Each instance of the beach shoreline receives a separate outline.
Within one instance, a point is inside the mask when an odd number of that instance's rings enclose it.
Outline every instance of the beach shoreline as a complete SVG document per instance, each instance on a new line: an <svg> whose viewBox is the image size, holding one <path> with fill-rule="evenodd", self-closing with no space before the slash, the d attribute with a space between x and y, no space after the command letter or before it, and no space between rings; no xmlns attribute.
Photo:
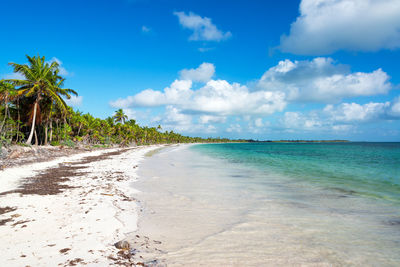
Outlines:
<svg viewBox="0 0 400 267"><path fill-rule="evenodd" d="M247 144L199 145L189 149L185 146L165 149L142 163L138 172L140 177L134 186L143 193L137 195L143 210L139 218L137 234L161 242L156 251L150 251L142 256L146 259L156 258L158 263L174 266L290 266L294 265L315 266L364 266L372 265L397 266L399 261L398 234L398 225L399 212L396 204L390 201L358 194L352 186L341 189L335 180L325 186L294 175L299 174L311 176L314 172L305 172L312 166L308 158L312 154L316 165L319 153L302 153L294 155L290 153L313 148L315 152L322 152L340 167L340 161L335 159L338 153L338 145L345 155L348 148L355 152L369 144L358 144L333 145L327 144L264 144ZM337 172L336 168L331 168L323 158L319 163L319 170ZM347 158L346 163L355 175L355 169L364 170L364 164L354 166L355 162ZM280 158L285 151L292 157ZM331 176L326 174L319 178L328 180ZM271 156L271 149L277 150ZM366 177L362 171L359 177ZM294 151L293 146L299 147Z"/></svg>
<svg viewBox="0 0 400 267"><path fill-rule="evenodd" d="M166 145L154 145L140 147L104 149L59 157L53 160L6 168L0 172L0 235L2 241L0 247L0 266L72 266L76 265L99 266L120 265L133 266L146 264L140 259L140 248L125 244L124 249L117 249L115 244L125 239L127 234L131 234L137 230L137 222L141 206L133 196L137 191L130 184L138 179L137 170L140 162L144 159L146 154ZM144 241L146 247L158 244L138 235L138 241Z"/></svg>

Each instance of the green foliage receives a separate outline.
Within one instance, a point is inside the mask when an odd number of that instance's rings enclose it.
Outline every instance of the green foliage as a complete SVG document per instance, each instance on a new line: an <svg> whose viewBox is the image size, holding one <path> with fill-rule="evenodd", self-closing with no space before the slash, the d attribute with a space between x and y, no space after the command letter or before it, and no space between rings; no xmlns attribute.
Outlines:
<svg viewBox="0 0 400 267"><path fill-rule="evenodd" d="M63 141L62 140L61 145L66 146L71 148L75 147L75 144L72 140L68 139Z"/></svg>
<svg viewBox="0 0 400 267"><path fill-rule="evenodd" d="M60 142L58 141L52 141L51 144L51 146L59 146L60 144Z"/></svg>
<svg viewBox="0 0 400 267"><path fill-rule="evenodd" d="M30 147L32 146L23 142L18 142L17 145L25 147Z"/></svg>

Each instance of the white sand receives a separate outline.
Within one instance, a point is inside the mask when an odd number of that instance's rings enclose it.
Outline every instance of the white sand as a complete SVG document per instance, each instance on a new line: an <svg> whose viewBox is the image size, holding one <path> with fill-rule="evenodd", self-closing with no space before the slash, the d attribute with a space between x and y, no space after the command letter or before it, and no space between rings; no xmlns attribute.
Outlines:
<svg viewBox="0 0 400 267"><path fill-rule="evenodd" d="M0 215L0 221L9 218L13 220L0 227L0 266L66 266L76 259L80 259L78 265L95 266L108 266L115 262L107 257L115 257L118 251L112 244L125 238L126 234L133 232L137 229L138 205L136 201L122 201L127 195L130 199L135 191L129 184L137 178L136 167L148 152L161 146L149 146L136 148L104 160L94 162L83 165L87 167L76 172L88 172L82 176L72 177L66 184L78 188L68 189L56 195L23 195L19 193L14 193L0 196L0 207L13 207L17 210ZM87 156L93 156L118 150L110 149L80 154L56 159L52 161L7 169L0 172L0 192L16 189L21 183L23 178L31 177L47 168L55 167L60 163L77 162ZM64 249L70 249L64 253L60 253Z"/></svg>

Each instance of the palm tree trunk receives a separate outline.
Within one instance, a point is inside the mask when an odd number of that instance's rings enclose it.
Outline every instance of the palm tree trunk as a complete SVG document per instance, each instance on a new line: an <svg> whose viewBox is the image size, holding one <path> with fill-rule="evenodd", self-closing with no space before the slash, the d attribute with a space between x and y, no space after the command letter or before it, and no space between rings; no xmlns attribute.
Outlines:
<svg viewBox="0 0 400 267"><path fill-rule="evenodd" d="M35 128L35 124L37 108L38 103L39 102L35 101L34 108L34 113L32 122L32 126L31 129L30 134L27 141L26 140L26 144L32 145L31 144L33 135Z"/></svg>
<svg viewBox="0 0 400 267"><path fill-rule="evenodd" d="M56 130L57 136L57 140L59 143L60 139L60 134L59 125L59 121L57 118L56 124L56 128L57 132Z"/></svg>
<svg viewBox="0 0 400 267"><path fill-rule="evenodd" d="M52 141L53 135L53 131L52 120L50 120L50 144Z"/></svg>
<svg viewBox="0 0 400 267"><path fill-rule="evenodd" d="M17 125L17 137L16 142L20 141L19 140L19 136L20 124L20 112L19 107L20 109L19 104L19 99L17 99L17 111L18 115L17 120L18 120Z"/></svg>
<svg viewBox="0 0 400 267"><path fill-rule="evenodd" d="M38 146L38 139L37 132L35 129L34 133L35 139L35 146Z"/></svg>
<svg viewBox="0 0 400 267"><path fill-rule="evenodd" d="M47 121L45 128L45 134L44 145L47 146L48 142L48 123Z"/></svg>
<svg viewBox="0 0 400 267"><path fill-rule="evenodd" d="M7 112L8 106L6 101L5 108L5 112L4 117L0 130L0 135L2 133L3 127L4 127L7 115Z"/></svg>
<svg viewBox="0 0 400 267"><path fill-rule="evenodd" d="M80 123L78 131L77 136L79 136L82 125L82 123Z"/></svg>

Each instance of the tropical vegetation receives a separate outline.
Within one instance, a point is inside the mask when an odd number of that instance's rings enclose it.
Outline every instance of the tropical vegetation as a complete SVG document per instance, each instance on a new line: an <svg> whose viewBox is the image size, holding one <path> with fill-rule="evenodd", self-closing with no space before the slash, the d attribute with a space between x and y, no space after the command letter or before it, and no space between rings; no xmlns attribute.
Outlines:
<svg viewBox="0 0 400 267"><path fill-rule="evenodd" d="M113 116L105 119L96 118L88 113L84 114L68 106L65 100L78 95L74 89L64 88L64 79L60 74L60 67L58 63L48 61L38 55L33 57L27 56L28 64L8 63L13 67L14 73L18 74L19 79L4 79L0 81L0 137L1 145L17 144L54 145L64 145L73 146L77 143L91 145L108 145L117 144L125 146L135 144L139 145L165 143L214 142L227 142L229 139L211 138L206 139L186 136L170 131L162 132L161 126L153 127L139 126L135 120L129 119L122 109L117 110Z"/></svg>

